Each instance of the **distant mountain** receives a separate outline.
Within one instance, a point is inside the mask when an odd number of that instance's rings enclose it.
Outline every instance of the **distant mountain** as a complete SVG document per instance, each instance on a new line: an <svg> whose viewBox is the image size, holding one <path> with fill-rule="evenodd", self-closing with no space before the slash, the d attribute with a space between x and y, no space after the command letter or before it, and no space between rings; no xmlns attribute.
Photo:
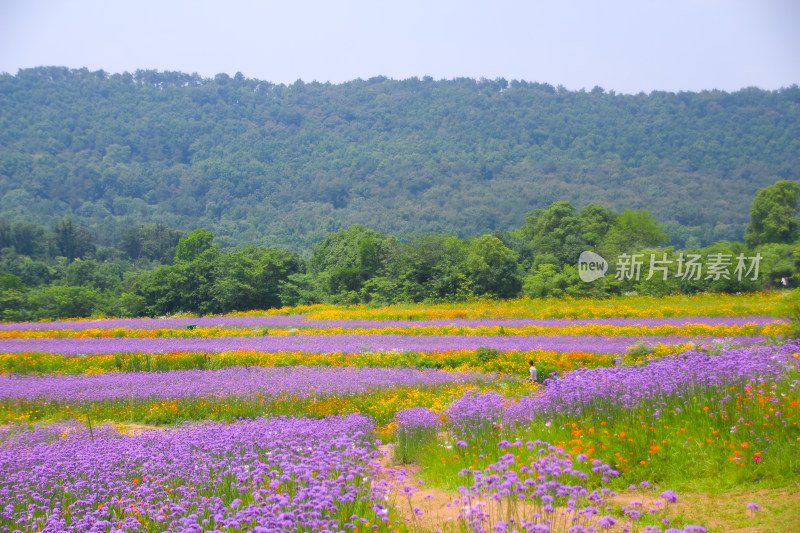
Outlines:
<svg viewBox="0 0 800 533"><path fill-rule="evenodd" d="M546 84L499 80L413 78L400 81L380 77L334 85L297 82L289 86L221 74L212 79L176 72L138 71L121 75L45 66L0 76L0 219L47 222L68 214L109 243L117 241L127 225L157 221L179 229L208 228L222 244L251 242L307 250L328 233L355 223L398 236L424 231L466 236L521 227L526 213L564 199L579 207L594 202L620 212L625 208L650 210L679 244L694 236L701 244L742 237L755 191L779 180L800 178L800 89L796 85L776 92L749 88L731 94L718 91L621 95L601 90L572 92Z"/></svg>

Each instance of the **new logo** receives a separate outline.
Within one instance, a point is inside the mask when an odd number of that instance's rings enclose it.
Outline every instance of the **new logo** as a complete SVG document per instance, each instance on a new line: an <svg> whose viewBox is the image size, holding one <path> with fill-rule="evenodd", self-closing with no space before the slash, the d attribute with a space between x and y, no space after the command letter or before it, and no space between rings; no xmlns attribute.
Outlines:
<svg viewBox="0 0 800 533"><path fill-rule="evenodd" d="M608 269L608 264L602 256L590 251L584 251L579 255L578 270L580 279L585 282L591 282L604 276Z"/></svg>

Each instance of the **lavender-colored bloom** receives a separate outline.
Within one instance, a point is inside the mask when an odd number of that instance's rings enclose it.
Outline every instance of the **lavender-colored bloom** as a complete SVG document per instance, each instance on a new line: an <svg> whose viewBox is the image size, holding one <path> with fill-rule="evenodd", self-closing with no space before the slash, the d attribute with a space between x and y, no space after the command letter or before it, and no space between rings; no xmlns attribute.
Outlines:
<svg viewBox="0 0 800 533"><path fill-rule="evenodd" d="M354 353L396 350L407 350L424 352L454 350L476 350L482 346L503 351L543 349L557 351L580 351L606 353L620 353L641 342L679 344L691 342L705 344L719 339L701 337L615 336L588 336L544 335L540 336L438 335L425 336L388 334L384 335L335 334L331 335L296 335L237 337L198 337L126 338L52 338L0 339L0 352L15 353L33 351L71 355L124 353L128 352L147 353L160 353L184 351L214 353L242 350L254 350L263 352ZM731 343L747 345L762 341L763 337L742 337L724 339Z"/></svg>
<svg viewBox="0 0 800 533"><path fill-rule="evenodd" d="M396 412L395 419L400 430L434 430L440 426L441 422L439 414L425 407L415 407Z"/></svg>
<svg viewBox="0 0 800 533"><path fill-rule="evenodd" d="M216 370L187 370L183 371L116 373L96 375L70 375L24 376L0 375L0 398L17 399L46 399L64 401L98 401L127 398L131 399L203 397L212 396L229 397L278 396L282 394L290 394L304 397L362 393L376 389L403 386L428 386L457 382L473 382L488 379L488 375L471 372L464 373L425 369L330 367L259 367L255 368L234 367Z"/></svg>
<svg viewBox="0 0 800 533"><path fill-rule="evenodd" d="M479 431L490 430L500 421L503 409L507 399L497 392L491 391L482 394L476 391L468 391L459 399L452 403L446 412L455 430L462 435L473 436Z"/></svg>
<svg viewBox="0 0 800 533"><path fill-rule="evenodd" d="M627 509L624 511L627 516L633 520L639 520L641 517L641 511L634 509Z"/></svg>
<svg viewBox="0 0 800 533"><path fill-rule="evenodd" d="M773 345L729 348L716 355L711 355L702 351L689 351L673 357L668 357L652 361L645 365L613 368L579 369L567 373L553 385L536 395L523 398L504 411L504 421L510 425L524 423L558 414L581 416L586 408L596 409L599 402L628 409L642 402L691 394L698 387L715 387L722 388L744 383L754 379L781 379L789 368L798 368L800 361L791 355L800 351L800 341L795 340L779 345Z"/></svg>
<svg viewBox="0 0 800 533"><path fill-rule="evenodd" d="M695 324L714 326L764 325L782 322L778 318L766 316L720 317L617 318L567 319L448 319L422 320L320 320L308 319L301 315L275 315L271 316L216 316L189 318L153 318L74 320L44 322L0 323L0 331L111 329L115 328L138 329L177 329L192 324L198 327L225 327L259 328L263 327L357 328L429 327L446 326L467 327L522 327L526 326L563 327L576 325L648 326L652 327L665 325L680 326Z"/></svg>
<svg viewBox="0 0 800 533"><path fill-rule="evenodd" d="M379 472L375 448L363 439L375 423L361 414L317 420L291 418L261 419L230 424L207 423L173 429L150 431L134 436L121 435L108 425L95 427L92 435L78 424L54 424L51 428L24 431L14 428L0 447L0 496L6 504L0 513L0 524L11 529L61 531L149 530L137 520L138 516L164 530L196 531L226 529L261 531L341 531L341 514L375 522L389 489L386 485L365 483ZM59 431L58 439L52 440L54 431Z"/></svg>
<svg viewBox="0 0 800 533"><path fill-rule="evenodd" d="M616 524L616 522L612 517L608 516L604 516L597 520L597 525L603 528L609 528Z"/></svg>
<svg viewBox="0 0 800 533"><path fill-rule="evenodd" d="M751 511L756 511L760 510L760 506L757 503L753 502L748 502L746 508Z"/></svg>
<svg viewBox="0 0 800 533"><path fill-rule="evenodd" d="M671 503L675 503L679 500L678 499L677 495L671 490L666 490L660 494L660 497L667 501Z"/></svg>

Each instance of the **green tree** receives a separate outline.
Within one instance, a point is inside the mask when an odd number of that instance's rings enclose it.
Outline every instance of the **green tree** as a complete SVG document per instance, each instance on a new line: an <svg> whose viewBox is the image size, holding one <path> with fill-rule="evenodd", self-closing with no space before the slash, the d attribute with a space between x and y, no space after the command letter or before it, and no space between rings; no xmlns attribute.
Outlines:
<svg viewBox="0 0 800 533"><path fill-rule="evenodd" d="M509 298L517 296L521 288L522 284L518 266L518 256L501 242L497 237L490 235L484 235L472 241L465 263L469 278L472 280L475 294L501 298Z"/></svg>
<svg viewBox="0 0 800 533"><path fill-rule="evenodd" d="M470 245L454 236L433 234L413 236L406 242L393 247L386 260L385 275L369 288L377 301L388 303L434 301L462 299L472 294L472 282L469 277L466 266L466 261Z"/></svg>
<svg viewBox="0 0 800 533"><path fill-rule="evenodd" d="M344 303L358 301L361 297L360 292L365 282L380 273L384 266L384 261L392 247L396 245L396 239L384 236L382 233L369 230L360 225L355 225L335 233L328 234L324 240L313 249L309 265L310 271L317 275L318 283L323 294L334 299L330 300Z"/></svg>
<svg viewBox="0 0 800 533"><path fill-rule="evenodd" d="M634 211L627 209L618 215L615 222L608 230L601 245L601 249L611 263L610 258L622 253L631 252L639 252L643 249L655 247L669 242L669 237L662 229L654 218L645 210Z"/></svg>
<svg viewBox="0 0 800 533"><path fill-rule="evenodd" d="M617 216L614 212L604 207L594 204L590 204L579 211L580 229L580 235L585 244L589 248L595 248L599 247L609 230L616 220Z"/></svg>
<svg viewBox="0 0 800 533"><path fill-rule="evenodd" d="M32 290L29 296L29 304L36 319L50 319L88 317L96 313L104 313L110 310L110 298L95 288L83 286L67 286L51 285Z"/></svg>
<svg viewBox="0 0 800 533"><path fill-rule="evenodd" d="M94 251L96 247L93 241L94 237L89 230L79 225L73 223L72 218L65 218L57 223L54 230L55 234L55 241L60 254L65 257L70 262L77 258L83 258L90 252Z"/></svg>
<svg viewBox="0 0 800 533"><path fill-rule="evenodd" d="M52 276L51 268L43 261L28 260L23 262L20 268L20 277L27 287L34 287L50 283Z"/></svg>
<svg viewBox="0 0 800 533"><path fill-rule="evenodd" d="M159 262L163 264L171 264L174 259L177 244L184 235L181 231L171 229L159 222L151 225L129 226L123 233L117 246L121 250L127 254L129 258L135 261L146 259Z"/></svg>
<svg viewBox="0 0 800 533"><path fill-rule="evenodd" d="M533 267L542 264L555 264L559 267L566 263L577 261L580 253L585 248L585 243L581 237L581 219L576 215L575 210L571 203L567 201L560 201L552 204L545 209L538 209L532 214L527 215L525 225L519 230L518 234L521 239L528 241L533 252Z"/></svg>
<svg viewBox="0 0 800 533"><path fill-rule="evenodd" d="M94 260L79 261L73 261L67 268L65 274L65 280L68 286L79 286L90 285L93 280L98 265Z"/></svg>
<svg viewBox="0 0 800 533"><path fill-rule="evenodd" d="M800 239L800 219L798 215L800 211L800 185L793 181L783 180L758 191L751 206L751 217L745 233L745 242L751 248L761 244L774 243L792 243Z"/></svg>
<svg viewBox="0 0 800 533"><path fill-rule="evenodd" d="M4 274L0 276L0 320L6 321L15 320L24 320L29 317L26 309L28 303L25 285L20 278L11 274Z"/></svg>
<svg viewBox="0 0 800 533"><path fill-rule="evenodd" d="M196 259L204 252L212 248L213 235L210 231L203 229L196 229L190 233L187 237L180 239L177 246L174 259L175 263L186 262L190 262Z"/></svg>
<svg viewBox="0 0 800 533"><path fill-rule="evenodd" d="M214 311L223 313L235 310L267 309L281 307L283 303L281 296L283 284L288 282L291 275L301 273L304 265L296 253L280 249L250 246L221 256L216 263L212 291L215 307Z"/></svg>
<svg viewBox="0 0 800 533"><path fill-rule="evenodd" d="M49 239L45 232L45 228L34 223L26 222L17 222L11 227L10 236L11 244L17 254L28 256L32 258L44 258L48 255L49 243Z"/></svg>

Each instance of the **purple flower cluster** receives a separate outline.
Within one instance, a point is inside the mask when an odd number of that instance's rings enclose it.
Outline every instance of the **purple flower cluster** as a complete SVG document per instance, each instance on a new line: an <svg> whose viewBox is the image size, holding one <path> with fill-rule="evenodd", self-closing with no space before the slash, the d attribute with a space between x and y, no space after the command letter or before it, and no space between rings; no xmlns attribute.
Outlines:
<svg viewBox="0 0 800 533"><path fill-rule="evenodd" d="M433 369L330 367L233 367L216 370L185 370L162 372L113 373L96 375L48 375L44 376L0 375L0 399L46 399L58 401L98 401L124 399L210 397L239 397L295 395L301 397L359 394L372 390L404 386L423 387L458 382L475 382L493 379L494 375L475 372L450 372Z"/></svg>
<svg viewBox="0 0 800 533"><path fill-rule="evenodd" d="M502 454L497 461L477 470L464 469L459 474L471 480L459 488L460 497L451 503L460 506L459 517L471 531L484 533L488 531L522 531L533 532L566 531L584 533L610 528L618 523L612 516L600 516L602 509L611 510L606 503L606 498L616 496L615 492L607 488L590 490L586 487L605 483L620 475L619 471L597 459L587 463L584 455L574 457L562 448L540 440L523 442L519 439L513 443L500 441L498 448L513 448L513 453ZM623 530L636 529L632 524L644 516L641 502L635 501L621 508L628 522ZM671 489L660 494L669 503L677 503L678 497ZM686 526L683 532L698 531L698 526ZM529 455L527 459L519 459L525 448ZM645 526L646 531L661 531L657 528ZM650 485L642 481L642 487ZM657 508L650 513L659 512Z"/></svg>
<svg viewBox="0 0 800 533"><path fill-rule="evenodd" d="M504 440L497 445L502 448L512 446L519 450L524 446L532 455L529 460L518 462L518 457L511 453L502 454L497 461L480 470L462 470L460 474L472 479L470 484L459 487L460 497L455 503L462 506L459 518L465 521L473 531L485 531L492 522L498 528L497 516L493 516L491 505L487 506L486 502L495 502L510 498L533 507L530 511L516 516L512 510L505 513L503 526L509 526L507 530L550 531L549 526L556 515L556 506L562 507L572 518L568 526L589 524L598 513L597 506L604 502L604 495L615 494L607 489L590 491L584 486L590 477L601 477L605 481L620 474L608 465L597 460L584 466L561 448L542 441L533 441L509 443Z"/></svg>
<svg viewBox="0 0 800 533"><path fill-rule="evenodd" d="M364 437L373 427L372 420L360 414L316 420L292 418L260 419L232 424L208 423L169 430L148 431L135 436L117 434L109 428L95 429L93 438L87 430L76 427L54 426L63 436L50 443L53 431L7 436L0 449L0 530L89 531L201 531L228 529L255 531L336 531L389 521L384 503L389 487L372 481L380 469L374 460L380 455Z"/></svg>
<svg viewBox="0 0 800 533"><path fill-rule="evenodd" d="M398 431L423 431L434 430L441 426L440 415L430 409L423 407L413 407L397 412L394 421L397 423Z"/></svg>
<svg viewBox="0 0 800 533"><path fill-rule="evenodd" d="M654 326L669 325L680 326L693 324L734 326L750 324L763 325L779 322L778 318L766 316L726 317L684 317L650 318L538 319L446 319L424 320L310 320L301 315L284 315L280 316L230 316L185 318L158 318L108 319L71 321L8 323L0 324L0 331L45 330L71 330L124 328L129 329L175 329L184 328L191 324L201 327L259 327L371 328L443 326L470 327L493 327L497 326L512 327L535 326L554 327L598 324L620 326Z"/></svg>
<svg viewBox="0 0 800 533"><path fill-rule="evenodd" d="M503 413L509 400L499 393L494 391L483 393L474 390L467 392L448 407L446 414L456 435L466 439L472 439L479 438L479 434L491 432L493 428L501 422Z"/></svg>
<svg viewBox="0 0 800 533"><path fill-rule="evenodd" d="M511 424L530 421L536 416L545 417L560 413L578 416L587 408L594 409L598 403L629 409L647 401L672 397L700 389L717 388L739 384L755 379L770 379L777 380L784 376L789 368L798 368L800 361L792 355L800 352L800 341L793 341L780 345L729 348L716 355L695 350L649 362L645 365L609 368L579 369L568 373L560 379L547 381L545 390L537 395L523 398L505 411L505 422Z"/></svg>
<svg viewBox="0 0 800 533"><path fill-rule="evenodd" d="M443 335L417 336L389 334L381 335L342 334L338 335L292 335L247 337L139 338L56 338L0 339L0 352L16 353L29 351L55 353L66 355L105 354L130 352L145 353L161 353L182 351L215 353L242 350L254 350L263 352L356 353L395 350L425 351L475 350L481 346L503 351L543 349L557 351L579 351L605 353L622 353L639 342L653 345L665 343L674 344L694 343L705 344L724 341L741 345L753 344L764 340L761 336L724 338L643 336L519 336Z"/></svg>

